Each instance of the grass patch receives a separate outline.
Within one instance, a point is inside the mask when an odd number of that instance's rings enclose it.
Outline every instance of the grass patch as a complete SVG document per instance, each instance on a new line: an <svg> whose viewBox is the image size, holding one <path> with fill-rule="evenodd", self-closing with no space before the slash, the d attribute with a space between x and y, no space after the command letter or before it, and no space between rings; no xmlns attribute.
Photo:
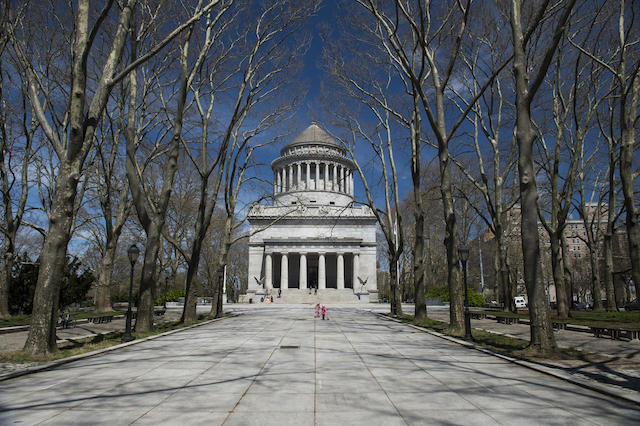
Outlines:
<svg viewBox="0 0 640 426"><path fill-rule="evenodd" d="M530 343L526 340L512 337L477 329L472 329L472 335L474 339L474 343L498 353L516 358L539 362L542 358L528 355L525 350ZM443 334L451 336L448 332L449 323L430 319L422 320L414 320L413 316L409 315L403 315L397 318L403 322L408 323L439 332ZM579 350L558 348L558 350L545 359L551 359L576 360L583 359L585 353ZM460 336L452 336L458 338Z"/></svg>
<svg viewBox="0 0 640 426"><path fill-rule="evenodd" d="M594 326L616 326L632 328L640 328L640 312L600 312L578 311L571 311L570 318L565 322L579 325Z"/></svg>
<svg viewBox="0 0 640 426"><path fill-rule="evenodd" d="M13 316L6 318L0 318L0 327L8 327L25 325L29 325L31 320L31 315L19 315L17 316ZM102 316L117 315L124 315L124 311L113 311L105 313L98 313L91 311L81 311L70 313L70 318L75 320L84 319Z"/></svg>
<svg viewBox="0 0 640 426"><path fill-rule="evenodd" d="M27 364L48 362L118 345L122 342L123 331L117 331L115 332L107 333L83 339L73 340L59 344L57 352L52 354L41 354L33 355L25 353L21 351L14 351L0 352L0 363ZM142 333L134 332L132 333L136 340L178 329L187 327L178 321L157 323L153 332ZM197 321L193 324L197 324L212 319L207 315L199 315Z"/></svg>
<svg viewBox="0 0 640 426"><path fill-rule="evenodd" d="M640 312L603 312L581 311L571 311L568 319L559 319L553 310L551 317L552 321L557 322L578 325L598 327L618 327L625 328L640 329ZM473 311L488 315L498 317L519 318L529 320L528 311L521 311L516 313L497 311Z"/></svg>

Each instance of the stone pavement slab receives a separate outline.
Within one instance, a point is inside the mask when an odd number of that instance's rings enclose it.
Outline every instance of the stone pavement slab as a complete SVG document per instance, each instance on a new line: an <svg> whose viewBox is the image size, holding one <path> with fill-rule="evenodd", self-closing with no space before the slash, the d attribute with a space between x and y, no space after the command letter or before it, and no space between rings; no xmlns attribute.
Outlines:
<svg viewBox="0 0 640 426"><path fill-rule="evenodd" d="M312 306L272 306L234 308L240 316L194 328L44 371L0 383L0 424L109 424L306 425L537 424L638 424L640 409L597 393L376 316L361 307L330 307L331 321L314 320Z"/></svg>

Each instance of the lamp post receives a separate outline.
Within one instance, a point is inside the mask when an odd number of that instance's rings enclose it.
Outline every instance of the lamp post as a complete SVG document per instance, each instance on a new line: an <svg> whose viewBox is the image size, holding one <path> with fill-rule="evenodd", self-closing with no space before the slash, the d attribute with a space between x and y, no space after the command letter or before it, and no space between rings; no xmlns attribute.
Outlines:
<svg viewBox="0 0 640 426"><path fill-rule="evenodd" d="M462 265L464 277L465 299L464 309L465 329L465 340L473 340L471 333L471 329L469 307L468 295L467 276L467 263L469 256L469 249L465 245L458 247L458 252Z"/></svg>
<svg viewBox="0 0 640 426"><path fill-rule="evenodd" d="M132 292L133 282L134 266L136 262L140 252L139 248L134 244L132 244L127 251L127 254L131 265L130 270L130 283L128 305L126 319L126 323L125 332L122 338L122 342L127 342L135 339L131 334L132 307Z"/></svg>

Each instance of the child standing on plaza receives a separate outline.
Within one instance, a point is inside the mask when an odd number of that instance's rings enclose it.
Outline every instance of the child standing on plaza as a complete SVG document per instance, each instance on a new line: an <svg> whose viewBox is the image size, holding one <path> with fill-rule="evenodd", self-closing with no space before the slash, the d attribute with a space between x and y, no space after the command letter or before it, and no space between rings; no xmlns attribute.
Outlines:
<svg viewBox="0 0 640 426"><path fill-rule="evenodd" d="M325 320L327 309L325 305L322 305L322 320Z"/></svg>
<svg viewBox="0 0 640 426"><path fill-rule="evenodd" d="M320 315L319 310L320 312L320 305L318 302L315 307L315 318L318 318Z"/></svg>

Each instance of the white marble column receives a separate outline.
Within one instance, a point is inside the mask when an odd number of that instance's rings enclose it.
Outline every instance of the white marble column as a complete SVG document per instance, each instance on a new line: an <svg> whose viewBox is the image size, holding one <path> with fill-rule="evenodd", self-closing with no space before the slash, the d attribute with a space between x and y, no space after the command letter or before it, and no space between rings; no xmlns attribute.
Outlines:
<svg viewBox="0 0 640 426"><path fill-rule="evenodd" d="M326 280L325 261L325 257L324 253L320 253L319 255L318 264L318 288L321 289L326 289Z"/></svg>
<svg viewBox="0 0 640 426"><path fill-rule="evenodd" d="M310 164L308 161L306 164L306 180L305 189L308 190L310 189Z"/></svg>
<svg viewBox="0 0 640 426"><path fill-rule="evenodd" d="M296 186L298 190L301 190L302 188L302 178L301 167L301 163L298 163L297 166L297 184Z"/></svg>
<svg viewBox="0 0 640 426"><path fill-rule="evenodd" d="M353 253L353 273L352 284L354 291L360 289L360 281L358 280L359 270L359 254L357 253Z"/></svg>
<svg viewBox="0 0 640 426"><path fill-rule="evenodd" d="M299 288L302 289L306 289L307 287L307 260L305 252L300 254L299 281Z"/></svg>
<svg viewBox="0 0 640 426"><path fill-rule="evenodd" d="M284 191L285 182L284 179L284 169L280 168L282 169L279 169L279 193L285 192Z"/></svg>
<svg viewBox="0 0 640 426"><path fill-rule="evenodd" d="M281 283L280 288L283 290L288 288L288 260L287 253L282 253L281 264Z"/></svg>
<svg viewBox="0 0 640 426"><path fill-rule="evenodd" d="M270 253L266 253L265 256L265 289L269 290L273 288L272 275L272 256Z"/></svg>
<svg viewBox="0 0 640 426"><path fill-rule="evenodd" d="M349 170L345 170L344 180L345 182L345 192L346 194L350 194L350 185L349 174Z"/></svg>
<svg viewBox="0 0 640 426"><path fill-rule="evenodd" d="M339 183L339 191L344 193L345 192L345 171L344 167L341 166L340 168Z"/></svg>
<svg viewBox="0 0 640 426"><path fill-rule="evenodd" d="M351 195L355 194L354 193L353 188L353 172L351 171L350 170L348 174L349 192L347 192Z"/></svg>
<svg viewBox="0 0 640 426"><path fill-rule="evenodd" d="M337 192L338 190L338 182L337 178L338 170L338 165L334 163L333 166L333 175L332 186L332 190Z"/></svg>
<svg viewBox="0 0 640 426"><path fill-rule="evenodd" d="M276 193L280 192L280 174L278 171L278 169L276 169L274 174L273 177L273 195L278 194Z"/></svg>
<svg viewBox="0 0 640 426"><path fill-rule="evenodd" d="M344 258L342 253L338 253L337 256L337 289L344 289Z"/></svg>
<svg viewBox="0 0 640 426"><path fill-rule="evenodd" d="M329 164L327 163L325 163L325 167L324 182L324 190L326 191L328 190L329 176Z"/></svg>
<svg viewBox="0 0 640 426"><path fill-rule="evenodd" d="M293 165L289 165L288 167L287 165L288 179L288 186L287 190L290 191L292 190L293 184Z"/></svg>
<svg viewBox="0 0 640 426"><path fill-rule="evenodd" d="M319 164L317 161L315 164L315 185L314 189L317 190L319 189Z"/></svg>

